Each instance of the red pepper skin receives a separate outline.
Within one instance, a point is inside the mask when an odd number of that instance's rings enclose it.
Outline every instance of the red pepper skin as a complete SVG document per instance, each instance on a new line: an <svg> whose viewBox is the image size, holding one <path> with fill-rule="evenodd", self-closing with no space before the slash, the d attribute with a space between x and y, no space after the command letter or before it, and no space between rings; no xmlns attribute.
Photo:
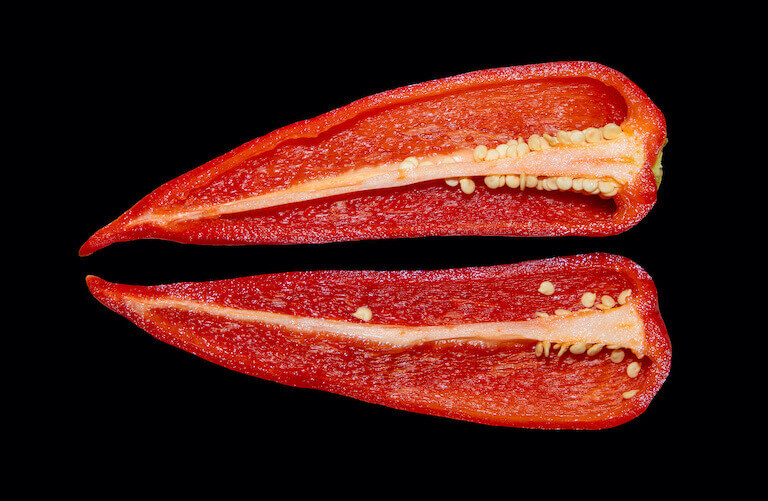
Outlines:
<svg viewBox="0 0 768 501"><path fill-rule="evenodd" d="M658 309L656 290L651 278L636 263L619 256L597 253L490 267L429 271L316 271L275 274L209 282L149 286L119 285L90 275L86 282L96 299L162 341L232 370L288 385L318 389L402 410L492 425L544 429L603 429L624 423L643 413L670 373L671 344ZM591 356L566 353L561 357L536 357L531 343L498 343L446 340L394 347L369 340L311 330L305 331L237 317L251 311L284 314L300 319L319 319L344 322L345 328L366 328L374 324L407 328L537 319L534 311L552 311L557 308L579 309L582 292L591 291L616 296L624 289L632 289L630 299L643 323L645 352L639 377L629 378L625 372L632 355L620 363L611 362L608 349ZM374 317L369 324L352 316L359 305L368 305ZM544 278L555 283L556 293L546 296L536 290ZM625 399L621 394L632 389L639 390L633 398ZM195 307L171 306L193 302Z"/></svg>
<svg viewBox="0 0 768 501"><path fill-rule="evenodd" d="M320 243L369 239L456 235L549 236L604 236L623 232L639 222L655 204L657 187L652 170L667 136L664 117L641 89L619 72L592 62L558 62L484 70L417 84L373 95L309 120L289 125L245 144L159 187L114 221L94 234L79 250L85 256L115 242L152 238L184 243L224 245ZM408 125L420 130L414 143L397 137L407 120L390 111L406 105L418 110L446 96L495 92L512 84L519 94L532 86L539 94L517 106L521 118L516 123L514 114L501 120L494 110L468 114L457 108L455 120L467 120L460 130L475 129L482 143L495 132L526 135L559 129L598 127L615 120L641 143L644 157L641 171L611 202L566 192L551 198L532 196L510 190L492 195L481 183L471 199L456 189L450 190L440 181L333 197L199 219L175 220L171 225L148 221L147 217L193 210L208 203L222 203L328 175L335 175L376 162L400 162L410 155L441 153L447 148L432 137L425 121ZM381 122L373 132L354 129L372 116ZM544 109L538 116L535 107L559 100L560 108ZM595 95L596 104L582 99L589 92ZM333 141L354 130L353 139ZM473 105L483 111L482 100ZM378 137L390 138L372 145Z"/></svg>

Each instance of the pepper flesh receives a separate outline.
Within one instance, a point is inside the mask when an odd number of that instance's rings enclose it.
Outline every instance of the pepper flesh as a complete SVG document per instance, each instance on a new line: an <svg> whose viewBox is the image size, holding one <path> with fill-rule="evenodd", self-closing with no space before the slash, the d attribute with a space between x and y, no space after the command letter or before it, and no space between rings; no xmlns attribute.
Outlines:
<svg viewBox="0 0 768 501"><path fill-rule="evenodd" d="M146 286L113 284L91 275L86 281L95 298L160 340L230 369L287 385L319 389L398 409L493 425L550 429L598 429L620 425L643 412L668 375L671 357L670 344L658 308L656 290L650 277L633 261L614 255L598 253L499 266L429 271L316 271L283 273L209 282ZM589 354L574 352L540 354L540 342L593 346L617 344L628 354L619 364L611 360L611 349ZM630 289L628 301L612 308L585 310L580 298L587 292L615 297ZM543 280L554 284L554 292L548 296L537 291ZM632 362L638 362L640 371L634 378L626 375ZM569 315L552 314L558 308L572 311ZM622 396L637 389L632 399Z"/></svg>
<svg viewBox="0 0 768 501"><path fill-rule="evenodd" d="M147 238L199 244L282 244L447 235L506 235L511 236L608 235L625 231L644 217L655 203L657 186L653 173L661 174L659 159L666 136L665 118L647 96L622 74L598 64L585 62L561 62L478 71L397 89L370 96L313 119L287 126L250 142L159 187L116 220L94 234L79 250L84 256L115 242ZM541 177L614 181L619 191L607 199L571 191L492 189L479 182L471 195L445 185L448 178L527 174ZM607 141L557 146L515 157L475 162L472 158L473 149L481 145L493 148L506 142L565 131L596 129L609 124L621 125L621 137ZM402 168L408 158L417 159L414 168Z"/></svg>

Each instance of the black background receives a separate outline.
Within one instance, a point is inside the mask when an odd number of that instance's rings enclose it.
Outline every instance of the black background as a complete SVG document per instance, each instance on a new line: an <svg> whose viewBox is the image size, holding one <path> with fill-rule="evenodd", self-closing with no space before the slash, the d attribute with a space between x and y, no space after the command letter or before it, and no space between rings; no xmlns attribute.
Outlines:
<svg viewBox="0 0 768 501"><path fill-rule="evenodd" d="M50 409L66 443L104 460L138 451L145 465L175 462L181 457L221 461L240 455L307 472L338 456L360 467L386 457L397 457L397 467L500 464L511 471L525 463L562 460L575 464L619 464L650 454L658 465L669 465L707 449L699 439L701 416L701 327L689 315L696 298L704 293L696 271L709 256L699 242L708 223L694 166L707 170L707 162L694 156L704 121L699 99L713 91L698 79L704 52L711 58L719 48L681 19L665 21L649 12L635 13L632 24L623 16L583 19L542 13L534 20L489 8L479 12L415 18L405 9L343 17L325 12L303 11L253 15L233 11L209 19L202 9L192 21L177 13L121 19L121 23L94 24L56 49L68 86L52 90L58 129L69 138L59 155L69 160L65 175L67 219L48 213L51 236L46 252L57 249L45 268L55 279L63 309L55 332L61 368L49 377ZM368 95L405 85L479 69L560 60L591 60L618 69L641 87L665 114L670 142L664 151L664 177L657 204L639 225L620 235L603 238L452 238L357 242L312 246L205 247L148 240L117 244L81 259L76 252L87 238L161 184L256 137L299 120L310 118ZM594 251L618 253L634 260L653 276L673 348L672 374L645 413L622 427L597 432L543 431L498 428L403 412L317 391L287 387L229 371L157 341L90 297L83 278L90 273L114 282L144 284L210 280L282 271L318 269L415 269L497 264ZM542 467L549 475L563 469L555 465Z"/></svg>

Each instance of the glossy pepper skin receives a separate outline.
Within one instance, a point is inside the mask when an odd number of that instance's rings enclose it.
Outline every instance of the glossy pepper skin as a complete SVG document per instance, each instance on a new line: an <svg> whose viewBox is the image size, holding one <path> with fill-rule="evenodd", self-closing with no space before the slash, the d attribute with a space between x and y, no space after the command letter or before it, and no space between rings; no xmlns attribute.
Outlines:
<svg viewBox="0 0 768 501"><path fill-rule="evenodd" d="M661 176L660 159L667 132L664 117L643 91L621 73L591 62L559 62L479 71L404 87L370 96L309 120L289 125L243 145L159 187L110 224L95 233L79 250L84 256L113 243L144 238L164 239L182 243L227 245L317 243L370 239L455 235L556 236L568 235L601 236L623 232L641 220L654 205ZM504 142L567 131L603 128L609 124L621 125L621 137L608 141L570 145L563 141L544 151L531 151L523 157L473 163L472 152L478 145L493 149ZM530 176L616 180L619 191L608 200L574 190L544 191L540 187L491 189L482 184L485 175L526 173ZM445 184L446 178L471 177L477 186L471 194ZM418 165L408 169L408 158L415 158Z"/></svg>
<svg viewBox="0 0 768 501"><path fill-rule="evenodd" d="M491 425L547 429L600 429L619 425L643 413L665 380L670 370L671 350L652 279L637 264L620 256L597 253L498 266L427 271L313 271L265 275L210 282L144 286L114 284L90 275L86 282L98 300L160 340L235 371L292 386L314 388L398 409ZM603 348L596 353L573 350L559 351L553 342L558 340L570 346L618 343L622 349ZM623 303L601 307L601 296L617 298L626 290ZM596 293L597 303L586 309L581 299L586 291ZM548 295L538 292L543 281L553 283L554 292ZM541 340L551 339L554 345L541 354ZM636 363L641 370L630 378L631 364ZM622 351L623 360L612 360L614 351ZM570 315L554 314L558 309L570 310ZM359 314L365 306L371 316Z"/></svg>

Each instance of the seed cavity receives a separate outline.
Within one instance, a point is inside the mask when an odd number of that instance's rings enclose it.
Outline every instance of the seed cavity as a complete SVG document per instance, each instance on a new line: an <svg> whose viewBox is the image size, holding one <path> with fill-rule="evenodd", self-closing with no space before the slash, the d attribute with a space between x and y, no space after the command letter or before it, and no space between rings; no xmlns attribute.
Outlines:
<svg viewBox="0 0 768 501"><path fill-rule="evenodd" d="M551 353L555 353L555 357L559 358L568 352L574 355L580 355L585 354L590 357L596 356L604 349L612 350L608 356L611 362L618 364L624 361L626 353L622 346L616 344L608 345L600 343L576 342L558 342L540 341L535 344L534 349L535 356L548 358ZM626 304L626 298L631 295L631 288L620 292L618 304L610 294L604 294L599 298L601 302L597 303L598 294L594 292L585 292L580 297L581 305L585 307L574 311L563 308L554 309L553 314L557 316L565 316L577 314L584 312L594 312L593 307L602 310L608 310L619 304ZM641 369L640 361L633 361L626 367L626 374L631 378L637 377ZM542 281L537 292L546 295L552 295L556 289L551 281ZM544 311L535 311L535 318L549 318L551 314ZM632 352L639 360L643 357Z"/></svg>
<svg viewBox="0 0 768 501"><path fill-rule="evenodd" d="M533 152L538 152L551 148L601 142L618 138L623 132L620 126L610 123L601 128L591 127L584 130L558 131L553 134L545 133L541 136L533 133L526 141L520 137L490 148L485 145L477 145L472 152L474 162L493 161L503 158L518 158ZM535 188L541 191L572 191L588 195L597 195L603 198L610 198L616 195L621 187L616 181L608 179L574 178L563 176L543 176L539 177L522 173L509 173L511 174L486 176L484 180L488 189L496 189L506 186L513 189ZM401 170L411 169L423 165L433 165L432 161L427 160L420 163L416 157L408 157L400 165ZM446 180L448 186L454 187L461 184L454 179ZM454 163L454 158L446 157L437 163ZM468 194L473 191L467 192L463 185L461 190Z"/></svg>

